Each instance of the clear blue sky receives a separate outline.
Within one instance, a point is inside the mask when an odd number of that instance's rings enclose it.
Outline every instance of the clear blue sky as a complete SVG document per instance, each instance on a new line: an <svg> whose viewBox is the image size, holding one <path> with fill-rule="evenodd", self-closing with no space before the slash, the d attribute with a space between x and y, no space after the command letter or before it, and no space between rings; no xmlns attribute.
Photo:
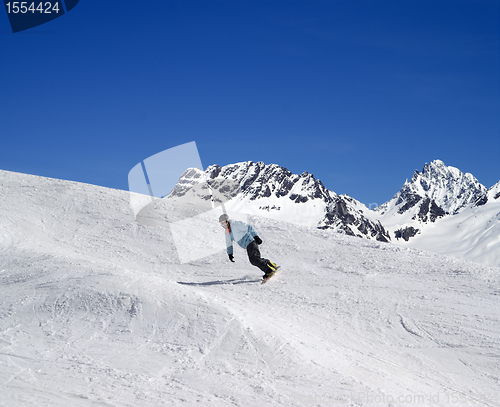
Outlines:
<svg viewBox="0 0 500 407"><path fill-rule="evenodd" d="M204 166L252 160L280 164L295 173L310 172L336 193L346 193L366 204L386 202L415 171L436 158L474 175L488 188L500 179L500 2L496 0L296 1L83 0L67 15L30 30L12 34L4 8L0 12L0 169L77 181L126 190L128 171L140 161L156 153L195 140Z"/></svg>

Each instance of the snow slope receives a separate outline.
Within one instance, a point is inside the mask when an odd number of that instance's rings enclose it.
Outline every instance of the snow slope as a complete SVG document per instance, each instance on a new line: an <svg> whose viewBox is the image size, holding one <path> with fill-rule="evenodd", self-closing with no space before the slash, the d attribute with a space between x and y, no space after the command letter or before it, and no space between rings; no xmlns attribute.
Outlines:
<svg viewBox="0 0 500 407"><path fill-rule="evenodd" d="M447 217L437 220L434 225L429 225L408 242L411 247L426 250L433 251L450 256L492 265L500 266L500 199L494 200L492 196L485 205L477 206L471 205L452 217Z"/></svg>
<svg viewBox="0 0 500 407"><path fill-rule="evenodd" d="M260 271L250 265L243 250L235 248L236 263L229 263L224 251L188 264L180 264L169 227L137 225L127 193L88 185L0 171L0 407L31 406L321 406L325 405L372 406L436 405L499 406L500 350L499 268L462 261L430 253L255 216L250 218L264 242L261 253L282 265L282 271L266 285L259 284ZM205 238L223 240L222 232Z"/></svg>

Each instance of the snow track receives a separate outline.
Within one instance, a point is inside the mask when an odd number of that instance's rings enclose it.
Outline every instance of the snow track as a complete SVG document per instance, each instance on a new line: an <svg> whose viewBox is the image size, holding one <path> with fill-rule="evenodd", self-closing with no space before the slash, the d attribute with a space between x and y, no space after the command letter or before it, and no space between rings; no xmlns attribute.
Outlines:
<svg viewBox="0 0 500 407"><path fill-rule="evenodd" d="M0 407L49 406L260 406L388 406L423 405L499 406L500 363L499 269L452 259L443 256L255 217L250 219L264 241L261 252L283 268L267 285L260 285L260 272L248 263L245 251L235 248L236 263L229 263L224 252L187 264L179 264L169 228L137 226L131 213L125 192L10 173L0 172L5 197L0 205Z"/></svg>

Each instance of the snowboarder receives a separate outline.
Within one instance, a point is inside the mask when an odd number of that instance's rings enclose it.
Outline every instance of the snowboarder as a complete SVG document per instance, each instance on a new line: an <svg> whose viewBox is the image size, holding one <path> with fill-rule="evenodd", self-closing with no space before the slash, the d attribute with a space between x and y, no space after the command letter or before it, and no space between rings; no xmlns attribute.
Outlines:
<svg viewBox="0 0 500 407"><path fill-rule="evenodd" d="M227 253L231 262L234 262L233 249L233 240L237 242L242 248L247 250L248 257L251 264L257 267L264 272L263 280L265 280L278 269L277 265L270 261L261 257L260 251L258 245L262 244L262 241L253 227L243 222L234 220L230 220L227 214L224 214L219 217L219 221L221 225L225 230L225 234Z"/></svg>

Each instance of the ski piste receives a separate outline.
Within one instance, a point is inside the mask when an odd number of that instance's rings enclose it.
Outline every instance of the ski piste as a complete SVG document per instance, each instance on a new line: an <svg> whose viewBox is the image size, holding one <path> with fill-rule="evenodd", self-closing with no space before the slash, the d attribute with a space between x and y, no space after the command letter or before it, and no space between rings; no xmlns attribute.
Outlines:
<svg viewBox="0 0 500 407"><path fill-rule="evenodd" d="M262 280L262 284L265 284L269 279L273 277L280 268L282 266L277 266L276 270L271 273L265 278Z"/></svg>

